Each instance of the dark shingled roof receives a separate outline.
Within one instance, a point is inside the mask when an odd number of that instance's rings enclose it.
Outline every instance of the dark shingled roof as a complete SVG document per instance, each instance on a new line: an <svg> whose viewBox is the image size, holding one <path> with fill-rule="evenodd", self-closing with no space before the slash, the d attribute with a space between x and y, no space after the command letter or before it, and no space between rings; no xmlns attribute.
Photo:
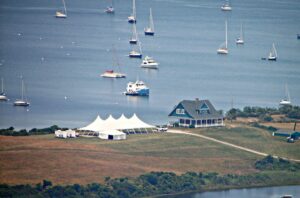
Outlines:
<svg viewBox="0 0 300 198"><path fill-rule="evenodd" d="M180 104L182 105L187 113L195 119L219 119L223 118L223 115L217 111L216 110L213 106L209 100L201 100L195 99L197 100L184 100L179 103ZM200 114L196 111L201 109L200 108L200 107L204 104L206 104L207 105L209 109L209 113L207 114Z"/></svg>

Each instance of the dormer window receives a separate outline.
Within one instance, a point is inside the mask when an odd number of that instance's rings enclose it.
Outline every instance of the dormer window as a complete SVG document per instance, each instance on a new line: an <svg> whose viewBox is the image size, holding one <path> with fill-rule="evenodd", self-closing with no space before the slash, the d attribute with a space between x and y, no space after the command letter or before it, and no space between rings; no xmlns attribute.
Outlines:
<svg viewBox="0 0 300 198"><path fill-rule="evenodd" d="M210 113L209 108L205 103L201 105L200 110L201 111L198 110L200 114L209 114Z"/></svg>

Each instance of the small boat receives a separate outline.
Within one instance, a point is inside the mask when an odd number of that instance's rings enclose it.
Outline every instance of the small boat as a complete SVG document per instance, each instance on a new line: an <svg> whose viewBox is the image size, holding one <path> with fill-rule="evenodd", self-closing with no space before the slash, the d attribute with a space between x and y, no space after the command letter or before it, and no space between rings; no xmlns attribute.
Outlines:
<svg viewBox="0 0 300 198"><path fill-rule="evenodd" d="M8 99L4 91L4 87L3 78L1 78L1 90L0 97L0 101L7 101Z"/></svg>
<svg viewBox="0 0 300 198"><path fill-rule="evenodd" d="M300 34L297 34L297 39L300 39Z"/></svg>
<svg viewBox="0 0 300 198"><path fill-rule="evenodd" d="M281 198L293 198L293 196L291 195L285 195L281 196Z"/></svg>
<svg viewBox="0 0 300 198"><path fill-rule="evenodd" d="M141 67L143 68L154 69L158 69L159 62L158 64L152 57L146 56L142 62Z"/></svg>
<svg viewBox="0 0 300 198"><path fill-rule="evenodd" d="M113 5L113 0L111 0L111 5L106 8L105 11L105 12L109 14L113 14L115 11Z"/></svg>
<svg viewBox="0 0 300 198"><path fill-rule="evenodd" d="M275 47L275 45L273 42L272 48L269 54L268 59L268 60L272 61L276 61L277 59L277 51Z"/></svg>
<svg viewBox="0 0 300 198"><path fill-rule="evenodd" d="M135 0L133 0L133 9L132 13L128 18L128 22L131 23L136 23L136 9Z"/></svg>
<svg viewBox="0 0 300 198"><path fill-rule="evenodd" d="M129 82L127 85L126 92L124 92L125 95L136 96L149 96L149 88L145 85L146 84L142 81L137 80L136 82Z"/></svg>
<svg viewBox="0 0 300 198"><path fill-rule="evenodd" d="M282 106L287 105L291 105L292 104L291 101L289 91L286 83L285 88L285 98L280 101L279 104Z"/></svg>
<svg viewBox="0 0 300 198"><path fill-rule="evenodd" d="M99 75L102 77L109 78L125 78L126 76L126 74L116 72L113 70L109 70L105 71L103 74ZM117 55L115 48L113 46L113 57L114 67L118 68L119 70L120 68L120 66Z"/></svg>
<svg viewBox="0 0 300 198"><path fill-rule="evenodd" d="M228 0L221 6L221 10L224 11L231 11L232 9L232 7L230 5Z"/></svg>
<svg viewBox="0 0 300 198"><path fill-rule="evenodd" d="M228 54L227 39L227 21L225 21L225 43L222 43L218 49L217 52L219 54Z"/></svg>
<svg viewBox="0 0 300 198"><path fill-rule="evenodd" d="M130 44L137 44L138 40L138 36L136 28L136 24L134 22L132 30L132 36L130 40L129 41Z"/></svg>
<svg viewBox="0 0 300 198"><path fill-rule="evenodd" d="M152 10L150 7L149 25L149 26L144 29L145 36L146 35L153 36L154 34L154 26L152 14Z"/></svg>
<svg viewBox="0 0 300 198"><path fill-rule="evenodd" d="M244 38L243 33L243 25L241 24L240 36L236 39L236 44L244 44L244 39L243 36Z"/></svg>
<svg viewBox="0 0 300 198"><path fill-rule="evenodd" d="M24 83L22 78L21 83L21 99L17 99L14 103L14 106L23 106L25 107L30 105L30 104L26 99L26 97L24 97Z"/></svg>
<svg viewBox="0 0 300 198"><path fill-rule="evenodd" d="M136 47L132 49L133 50L129 52L129 57L132 58L142 58L142 51L140 42L138 40L138 47L140 48L136 48Z"/></svg>
<svg viewBox="0 0 300 198"><path fill-rule="evenodd" d="M65 0L62 0L64 8L64 11L57 11L55 17L58 18L67 18L67 11L66 7Z"/></svg>

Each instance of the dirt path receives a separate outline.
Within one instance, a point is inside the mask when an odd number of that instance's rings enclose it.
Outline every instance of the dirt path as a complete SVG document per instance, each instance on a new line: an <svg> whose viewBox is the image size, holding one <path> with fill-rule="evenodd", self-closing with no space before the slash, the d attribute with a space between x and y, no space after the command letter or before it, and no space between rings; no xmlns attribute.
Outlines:
<svg viewBox="0 0 300 198"><path fill-rule="evenodd" d="M170 129L166 132L171 133L182 134L194 136L209 140L215 142L229 146L238 149L252 153L262 156L268 156L269 154L261 152L255 150L240 146L223 141L217 140L217 139L202 135L184 131ZM290 161L299 162L300 162L300 160L294 159L289 159L284 157L280 157L280 158L285 159ZM278 156L273 156L274 158L278 158Z"/></svg>

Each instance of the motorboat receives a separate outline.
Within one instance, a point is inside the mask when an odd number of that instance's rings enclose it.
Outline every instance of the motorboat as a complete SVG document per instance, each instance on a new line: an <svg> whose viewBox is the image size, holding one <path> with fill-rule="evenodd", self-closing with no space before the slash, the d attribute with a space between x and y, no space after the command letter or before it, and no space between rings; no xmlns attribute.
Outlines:
<svg viewBox="0 0 300 198"><path fill-rule="evenodd" d="M159 62L158 64L152 57L146 56L142 62L141 67L144 68L154 69L158 69Z"/></svg>
<svg viewBox="0 0 300 198"><path fill-rule="evenodd" d="M136 96L149 96L149 92L150 92L148 87L147 87L143 81L138 80L135 82L129 82L127 85L126 92L124 92L125 95Z"/></svg>

